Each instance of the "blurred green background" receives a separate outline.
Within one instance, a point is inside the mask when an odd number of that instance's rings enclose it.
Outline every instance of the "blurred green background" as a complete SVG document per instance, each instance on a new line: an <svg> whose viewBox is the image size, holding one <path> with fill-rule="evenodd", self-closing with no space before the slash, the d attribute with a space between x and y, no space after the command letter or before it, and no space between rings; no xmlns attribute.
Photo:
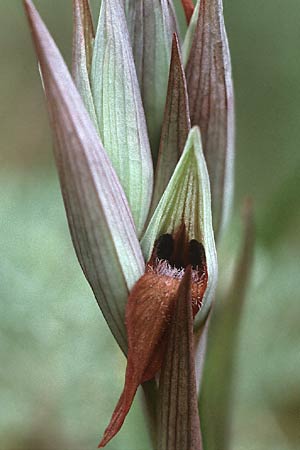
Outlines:
<svg viewBox="0 0 300 450"><path fill-rule="evenodd" d="M52 156L51 139L37 67L21 1L17 0L0 0L1 98L0 211L0 450L92 450L96 447L121 390L125 360L111 336L80 270L72 248ZM224 0L225 15L232 55L237 111L236 195L233 219L228 231L221 258L221 271L225 280L240 240L240 208L243 197L248 194L254 198L257 233L255 265L241 325L241 337L236 365L232 450L296 450L300 448L300 297L299 293L300 167L300 25L300 0L230 0ZM71 0L35 0L36 5L68 62L71 54ZM107 448L113 450L148 450L148 438L138 400L121 433ZM96 14L99 4L96 0L92 2Z"/></svg>

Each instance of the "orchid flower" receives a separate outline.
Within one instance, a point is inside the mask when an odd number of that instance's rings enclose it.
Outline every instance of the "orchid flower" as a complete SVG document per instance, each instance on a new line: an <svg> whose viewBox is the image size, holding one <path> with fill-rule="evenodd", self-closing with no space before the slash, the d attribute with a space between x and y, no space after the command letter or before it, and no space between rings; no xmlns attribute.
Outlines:
<svg viewBox="0 0 300 450"><path fill-rule="evenodd" d="M99 446L104 447L120 429L132 404L138 386L148 380L157 379L160 400L158 445L160 450L201 450L202 444L198 412L193 337L193 331L203 326L211 310L217 279L217 261L215 239L226 220L232 192L233 148L233 101L229 52L224 25L221 0L200 0L195 8L190 0L181 0L189 24L182 46L172 0L102 0L96 33L88 0L73 0L74 31L72 76L41 18L30 0L24 0L41 74L55 146L55 156L69 227L77 257L111 331L127 358L124 389Z"/></svg>

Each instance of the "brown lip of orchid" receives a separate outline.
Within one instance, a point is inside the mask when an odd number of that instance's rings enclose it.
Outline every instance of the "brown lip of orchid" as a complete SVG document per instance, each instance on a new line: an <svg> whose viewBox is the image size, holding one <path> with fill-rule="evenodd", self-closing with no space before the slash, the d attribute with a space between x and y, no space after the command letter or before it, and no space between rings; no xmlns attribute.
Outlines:
<svg viewBox="0 0 300 450"><path fill-rule="evenodd" d="M190 286L192 307L194 318L201 307L203 298L207 285L207 270L205 252L203 244L194 239L189 241L184 224L173 235L168 233L161 235L156 242L150 259L146 266L145 273L137 282L130 293L126 309L126 324L128 340L128 347L127 364L124 388L110 421L98 448L104 447L119 431L129 411L139 385L155 377L161 368L165 353L168 329L176 302L180 286L186 273L190 273Z"/></svg>

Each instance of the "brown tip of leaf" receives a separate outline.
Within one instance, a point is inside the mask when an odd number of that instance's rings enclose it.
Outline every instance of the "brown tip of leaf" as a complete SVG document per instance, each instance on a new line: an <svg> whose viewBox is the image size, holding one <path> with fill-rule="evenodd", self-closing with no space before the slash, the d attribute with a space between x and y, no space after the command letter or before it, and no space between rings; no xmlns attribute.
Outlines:
<svg viewBox="0 0 300 450"><path fill-rule="evenodd" d="M194 5L192 1L193 0L181 0L182 2L182 4L186 18L188 25L190 21L194 11Z"/></svg>

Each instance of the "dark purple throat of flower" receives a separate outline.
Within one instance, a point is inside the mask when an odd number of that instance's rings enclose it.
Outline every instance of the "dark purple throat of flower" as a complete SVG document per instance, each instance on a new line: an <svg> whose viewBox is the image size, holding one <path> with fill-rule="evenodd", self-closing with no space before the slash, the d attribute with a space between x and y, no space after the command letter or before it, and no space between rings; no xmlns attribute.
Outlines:
<svg viewBox="0 0 300 450"><path fill-rule="evenodd" d="M191 285L191 294L194 318L201 307L203 298L207 285L207 272L205 252L203 245L195 239L188 240L184 226L174 234L163 234L156 242L150 259L146 266L145 274L139 279L131 291L126 308L126 322L128 341L128 355L124 389L114 411L110 422L98 447L104 447L115 435L121 427L130 408L138 387L142 383L153 378L161 368L166 346L166 335L176 301L180 284L184 282L185 275L189 272L189 278Z"/></svg>

